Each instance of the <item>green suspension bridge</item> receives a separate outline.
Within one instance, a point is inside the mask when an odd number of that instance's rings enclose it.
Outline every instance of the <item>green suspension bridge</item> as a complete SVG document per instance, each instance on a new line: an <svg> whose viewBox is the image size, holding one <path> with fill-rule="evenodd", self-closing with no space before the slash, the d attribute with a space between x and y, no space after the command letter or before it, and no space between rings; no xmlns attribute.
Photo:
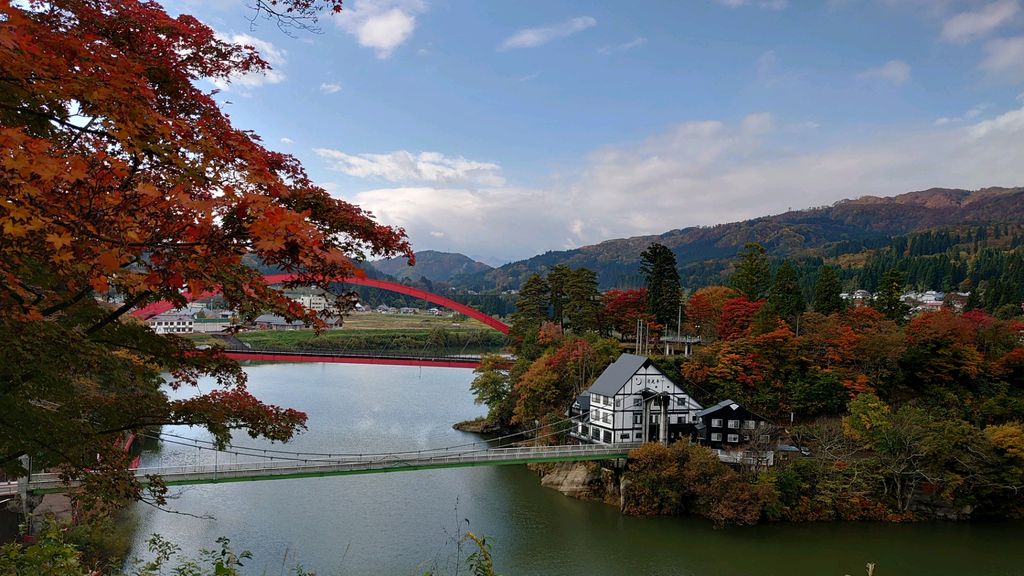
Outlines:
<svg viewBox="0 0 1024 576"><path fill-rule="evenodd" d="M374 453L334 453L290 451L270 448L231 446L218 449L212 441L165 433L144 435L168 444L188 447L214 453L214 462L190 465L134 467L133 472L140 481L147 484L149 476L160 476L167 486L367 474L461 467L507 465L541 462L604 460L627 458L629 450L638 447L639 443L560 445L523 445L563 435L565 426L578 421L586 415L567 419L537 428L493 439L431 449ZM0 483L0 497L15 494L62 492L69 488L55 472L33 473L14 482ZM494 442L505 442L518 437L522 439L494 447ZM559 431L538 435L545 428Z"/></svg>

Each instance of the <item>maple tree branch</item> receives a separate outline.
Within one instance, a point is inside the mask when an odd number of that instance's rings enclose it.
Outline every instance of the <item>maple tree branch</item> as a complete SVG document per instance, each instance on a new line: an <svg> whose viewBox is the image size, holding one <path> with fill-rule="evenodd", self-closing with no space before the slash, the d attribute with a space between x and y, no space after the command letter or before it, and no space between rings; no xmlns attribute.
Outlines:
<svg viewBox="0 0 1024 576"><path fill-rule="evenodd" d="M85 330L85 335L91 335L95 333L117 319L130 310L137 304L150 295L148 290L137 295L133 298L127 301L120 307L96 324Z"/></svg>
<svg viewBox="0 0 1024 576"><path fill-rule="evenodd" d="M87 122L85 126L81 127L81 128L68 145L69 148L74 146L82 136L82 135L86 133L96 120L96 117L93 117Z"/></svg>
<svg viewBox="0 0 1024 576"><path fill-rule="evenodd" d="M18 113L25 113L48 120L64 127L80 130L79 135L83 132L110 139L115 139L112 135L105 130L89 129L76 125L51 114L25 107L0 104L0 109L3 109Z"/></svg>
<svg viewBox="0 0 1024 576"><path fill-rule="evenodd" d="M92 291L92 287L86 287L69 299L44 309L39 312L45 317L46 317L63 310L81 301L85 297L89 295Z"/></svg>
<svg viewBox="0 0 1024 576"><path fill-rule="evenodd" d="M144 497L139 499L139 501L166 513L176 514L204 520L212 520L216 518L209 514L198 515L196 514L166 508Z"/></svg>

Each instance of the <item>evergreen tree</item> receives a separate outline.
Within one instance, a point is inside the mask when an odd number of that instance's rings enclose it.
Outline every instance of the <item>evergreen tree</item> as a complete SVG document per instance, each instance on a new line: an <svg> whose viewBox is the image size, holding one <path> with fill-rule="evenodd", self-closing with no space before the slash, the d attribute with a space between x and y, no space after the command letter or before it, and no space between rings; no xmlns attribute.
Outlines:
<svg viewBox="0 0 1024 576"><path fill-rule="evenodd" d="M680 309L682 292L674 253L667 247L658 243L652 243L641 255L640 269L646 278L648 310L661 325L670 326L676 322Z"/></svg>
<svg viewBox="0 0 1024 576"><path fill-rule="evenodd" d="M569 298L568 293L570 286L574 278L574 271L564 264L559 264L554 266L548 274L546 278L550 293L550 301L552 313L552 318L555 323L564 328L565 320L565 308Z"/></svg>
<svg viewBox="0 0 1024 576"><path fill-rule="evenodd" d="M549 288L547 282L538 274L534 273L526 281L520 290L516 304L516 312L512 314L509 335L514 345L518 347L517 351L520 355L531 356L540 350L533 350L538 330L542 322L548 319L549 297Z"/></svg>
<svg viewBox="0 0 1024 576"><path fill-rule="evenodd" d="M909 308L901 299L905 281L902 273L895 269L890 269L883 276L880 282L879 288L874 300L874 307L889 319L899 322L904 320Z"/></svg>
<svg viewBox="0 0 1024 576"><path fill-rule="evenodd" d="M822 265L819 270L814 293L814 310L819 313L827 315L841 311L846 306L841 296L841 286L833 268L826 265Z"/></svg>
<svg viewBox="0 0 1024 576"><path fill-rule="evenodd" d="M758 243L747 243L738 255L738 261L730 279L731 285L750 300L755 301L767 296L772 280L765 249Z"/></svg>
<svg viewBox="0 0 1024 576"><path fill-rule="evenodd" d="M773 311L785 320L792 322L806 310L806 303L798 279L796 271L787 259L778 270L770 289L769 298L769 303Z"/></svg>
<svg viewBox="0 0 1024 576"><path fill-rule="evenodd" d="M600 309L600 297L596 272L586 268L579 268L571 272L565 292L566 295L564 309L565 327L577 334L598 330L598 313Z"/></svg>

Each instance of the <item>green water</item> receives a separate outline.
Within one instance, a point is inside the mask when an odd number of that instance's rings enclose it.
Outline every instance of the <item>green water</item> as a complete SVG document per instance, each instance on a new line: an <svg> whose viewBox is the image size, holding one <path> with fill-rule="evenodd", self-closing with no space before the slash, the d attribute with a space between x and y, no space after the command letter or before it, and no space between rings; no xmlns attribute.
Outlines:
<svg viewBox="0 0 1024 576"><path fill-rule="evenodd" d="M537 477L522 465L420 471L401 473L192 486L178 489L171 507L187 513L213 516L207 520L165 513L139 505L140 526L135 549L141 555L147 535L157 531L188 550L213 546L217 536L227 535L237 547L251 550L255 557L246 564L246 574L276 576L296 560L323 575L456 573L459 533L467 528L492 542L497 569L506 576L552 574L576 575L823 576L861 575L866 561L878 563L877 575L1024 575L1024 523L838 524L769 525L718 530L699 520L671 518L623 518L614 507L576 500L540 486ZM251 389L261 399L307 411L310 429L288 445L297 450L323 451L327 447L350 452L424 449L476 440L475 436L450 429L453 422L481 415L485 409L474 404L467 388L473 373L463 369L388 367L329 364L273 364L248 367ZM213 462L213 454L168 444L145 456L143 465ZM168 432L204 439L202 432L167 427ZM235 443L247 446L264 445L243 435ZM219 462L236 457L219 455Z"/></svg>

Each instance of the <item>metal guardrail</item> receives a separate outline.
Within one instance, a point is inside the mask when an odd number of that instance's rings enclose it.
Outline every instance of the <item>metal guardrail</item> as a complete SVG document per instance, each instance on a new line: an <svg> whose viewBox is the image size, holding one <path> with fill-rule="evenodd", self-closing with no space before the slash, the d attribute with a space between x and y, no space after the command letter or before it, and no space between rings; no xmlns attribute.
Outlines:
<svg viewBox="0 0 1024 576"><path fill-rule="evenodd" d="M568 445L533 447L494 448L459 452L429 451L408 455L380 454L327 459L287 460L141 468L135 470L136 478L143 479L149 475L159 475L167 483L196 483L260 477L291 476L308 476L379 471L488 464L516 463L525 461L579 457L583 459L592 459L596 457L621 458L631 449L638 447L640 443L621 443L610 445ZM33 474L28 485L29 491L62 489L64 485L57 474L53 473Z"/></svg>
<svg viewBox="0 0 1024 576"><path fill-rule="evenodd" d="M6 482L0 482L0 497L16 495L18 492L18 481L8 481Z"/></svg>

